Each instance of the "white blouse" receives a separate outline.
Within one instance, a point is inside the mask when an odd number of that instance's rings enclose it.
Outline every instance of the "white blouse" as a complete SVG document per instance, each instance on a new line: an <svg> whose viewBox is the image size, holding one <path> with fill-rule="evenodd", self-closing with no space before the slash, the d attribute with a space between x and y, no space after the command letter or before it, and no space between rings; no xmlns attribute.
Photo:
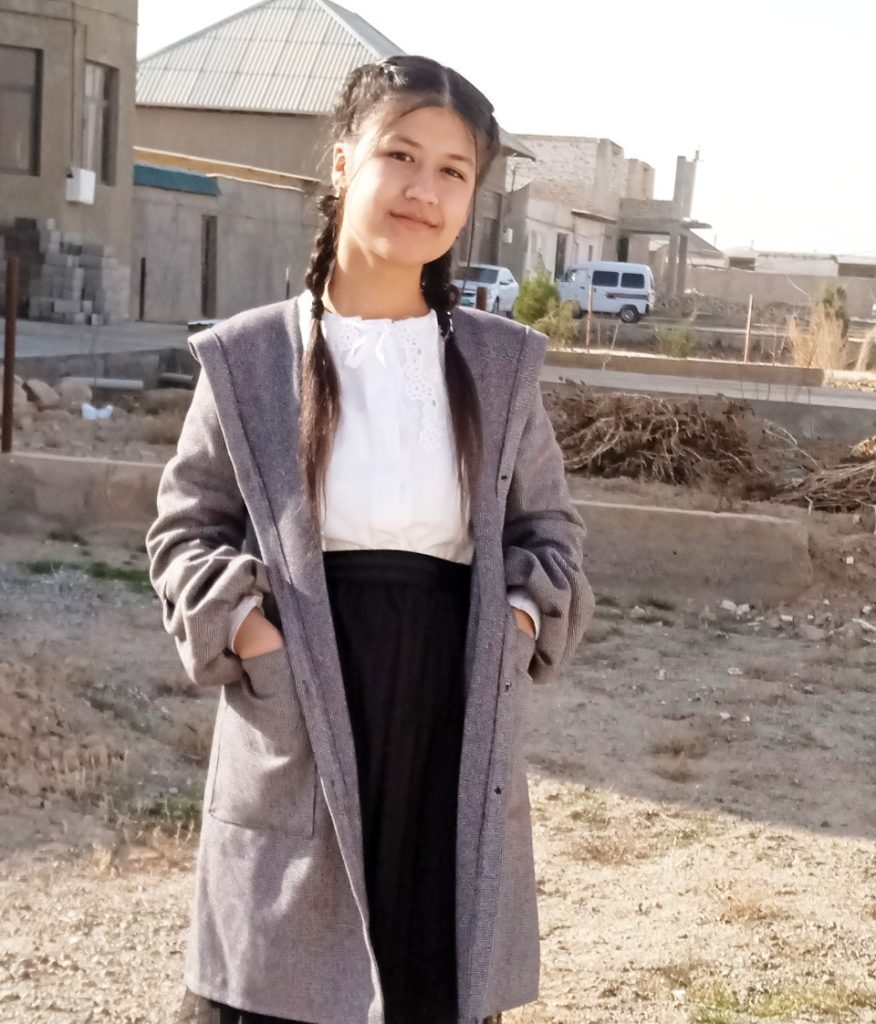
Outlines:
<svg viewBox="0 0 876 1024"><path fill-rule="evenodd" d="M342 316L327 310L323 313L323 330L337 369L341 394L341 411L327 471L322 527L322 550L389 549L414 551L469 564L474 552L467 501L461 509L453 431L444 375L444 341L434 309L424 315L396 320ZM236 631L251 609L261 604L261 593L245 596L231 614L227 646L232 649ZM312 294L306 289L297 299L303 347L310 344ZM540 610L524 588L510 588L508 601L530 614L538 633Z"/></svg>

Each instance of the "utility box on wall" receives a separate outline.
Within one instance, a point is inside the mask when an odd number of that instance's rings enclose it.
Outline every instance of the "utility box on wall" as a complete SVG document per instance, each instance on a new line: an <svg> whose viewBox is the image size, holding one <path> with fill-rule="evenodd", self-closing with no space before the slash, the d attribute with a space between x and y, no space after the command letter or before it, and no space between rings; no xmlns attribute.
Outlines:
<svg viewBox="0 0 876 1024"><path fill-rule="evenodd" d="M72 167L68 169L66 180L66 201L94 205L96 172L85 168Z"/></svg>

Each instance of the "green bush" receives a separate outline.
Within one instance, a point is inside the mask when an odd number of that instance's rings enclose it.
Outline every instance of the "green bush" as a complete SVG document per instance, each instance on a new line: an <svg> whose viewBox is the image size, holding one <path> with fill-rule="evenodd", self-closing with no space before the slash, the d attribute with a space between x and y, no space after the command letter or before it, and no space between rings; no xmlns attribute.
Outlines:
<svg viewBox="0 0 876 1024"><path fill-rule="evenodd" d="M520 290L513 307L513 316L515 320L532 326L547 315L549 303L552 298L559 305L559 294L555 282L542 264L534 275L521 282Z"/></svg>
<svg viewBox="0 0 876 1024"><path fill-rule="evenodd" d="M688 328L666 328L656 330L656 342L655 349L658 354L673 358L688 358L694 353L696 346L696 332Z"/></svg>

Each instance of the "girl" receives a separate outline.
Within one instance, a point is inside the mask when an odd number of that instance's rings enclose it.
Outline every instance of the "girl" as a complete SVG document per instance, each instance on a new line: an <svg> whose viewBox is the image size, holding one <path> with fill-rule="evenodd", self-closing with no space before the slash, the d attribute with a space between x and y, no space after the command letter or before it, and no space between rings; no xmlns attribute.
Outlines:
<svg viewBox="0 0 876 1024"><path fill-rule="evenodd" d="M500 144L490 103L458 73L424 57L398 56L357 68L348 76L335 111L331 193L320 201L325 220L299 297L237 314L189 339L200 372L176 453L164 470L146 545L164 620L191 680L220 691L206 782L181 1020L223 1024L475 1024L537 997L539 967L536 895L521 724L530 685L550 678L568 662L593 611L593 596L582 569L583 523L570 502L559 450L537 386L546 337L504 318L457 307L451 252Z"/></svg>

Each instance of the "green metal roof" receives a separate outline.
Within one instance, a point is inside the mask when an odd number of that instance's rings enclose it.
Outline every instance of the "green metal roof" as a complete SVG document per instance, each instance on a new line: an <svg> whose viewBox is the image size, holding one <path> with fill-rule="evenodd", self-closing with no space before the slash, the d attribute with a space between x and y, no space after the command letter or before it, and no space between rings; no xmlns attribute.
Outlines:
<svg viewBox="0 0 876 1024"><path fill-rule="evenodd" d="M168 190L214 196L220 195L219 185L215 178L198 172L143 163L134 163L134 185L167 189Z"/></svg>

